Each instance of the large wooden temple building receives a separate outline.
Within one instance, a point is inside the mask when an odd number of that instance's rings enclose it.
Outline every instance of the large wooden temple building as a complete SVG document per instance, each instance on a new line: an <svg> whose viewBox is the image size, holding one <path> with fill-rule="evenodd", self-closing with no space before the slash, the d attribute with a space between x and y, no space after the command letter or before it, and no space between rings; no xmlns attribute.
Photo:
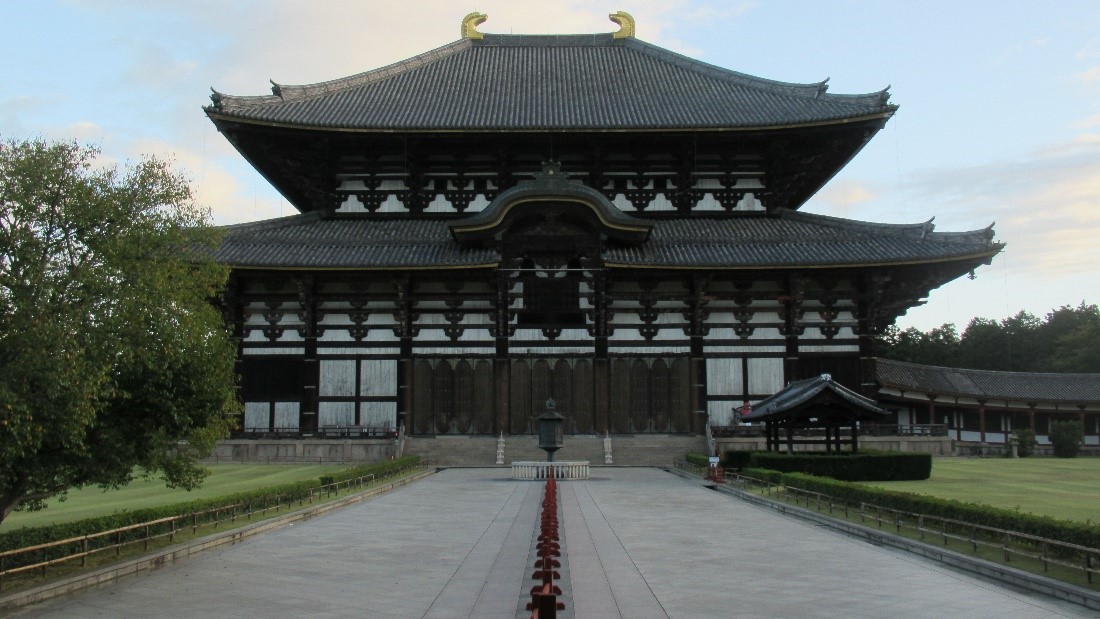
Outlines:
<svg viewBox="0 0 1100 619"><path fill-rule="evenodd" d="M529 434L548 397L566 419L566 432L582 434L699 434L707 424L729 425L735 407L773 394L791 381L825 373L859 393L876 391L870 338L938 287L987 263L1002 249L990 229L941 233L930 224L870 223L800 212L799 208L863 148L896 111L886 92L834 95L823 83L795 84L767 80L701 62L636 39L630 17L620 12L618 32L586 35L503 35L478 32L483 15L468 16L458 41L389 66L315 85L274 85L271 96L235 96L215 92L206 113L226 139L301 213L293 216L227 227L217 258L234 269L224 305L239 337L245 431L304 433L404 427L410 435Z"/></svg>

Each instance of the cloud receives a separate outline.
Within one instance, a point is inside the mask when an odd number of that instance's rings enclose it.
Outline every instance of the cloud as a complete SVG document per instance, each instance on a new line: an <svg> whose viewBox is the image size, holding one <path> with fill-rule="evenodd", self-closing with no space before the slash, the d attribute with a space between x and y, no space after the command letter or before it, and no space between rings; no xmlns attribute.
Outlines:
<svg viewBox="0 0 1100 619"><path fill-rule="evenodd" d="M1089 40L1075 55L1076 60L1086 60L1091 58L1100 57L1100 37Z"/></svg>
<svg viewBox="0 0 1100 619"><path fill-rule="evenodd" d="M79 121L57 131L61 134L68 137L68 139L74 139L80 142L89 142L102 140L104 136L104 130L99 124L89 121Z"/></svg>
<svg viewBox="0 0 1100 619"><path fill-rule="evenodd" d="M23 116L32 117L45 107L58 102L57 100L38 96L19 95L0 100L0 128L4 128L4 133L19 131L22 125Z"/></svg>
<svg viewBox="0 0 1100 619"><path fill-rule="evenodd" d="M119 43L131 45L132 49L132 64L122 76L118 85L125 88L137 85L141 88L173 93L182 79L193 73L199 65L195 60L180 60L175 58L171 50L158 42L144 40L133 42L124 41Z"/></svg>
<svg viewBox="0 0 1100 619"><path fill-rule="evenodd" d="M131 158L135 159L144 155L152 155L172 163L174 168L188 177L195 202L210 211L212 221L218 225L222 225L277 217L294 211L260 178L251 187L241 181L246 178L240 171L221 164L218 160L198 151L191 150L174 143L151 140L142 140L128 144L127 150ZM231 160L231 167L237 163Z"/></svg>
<svg viewBox="0 0 1100 619"><path fill-rule="evenodd" d="M567 0L536 5L505 0L481 0L468 4L447 0L419 0L415 5L415 15L407 3L387 2L353 3L324 0L306 3L295 0L268 0L261 2L188 6L189 18L216 25L225 44L218 73L211 78L219 91L235 94L266 94L268 78L283 84L303 84L339 78L390 64L458 40L462 16L475 8L489 17L478 29L484 32L546 34L612 32L618 27L607 18L609 11L582 0ZM628 8L636 21L639 38L688 54L699 51L676 35L678 30L690 31L692 23L739 15L753 9L755 3L691 2L684 0L638 0Z"/></svg>
<svg viewBox="0 0 1100 619"><path fill-rule="evenodd" d="M1095 66L1075 75L1078 80L1087 85L1098 83L1100 83L1100 66Z"/></svg>
<svg viewBox="0 0 1100 619"><path fill-rule="evenodd" d="M866 182L847 180L834 182L829 184L814 196L814 201L820 201L825 211L836 216L851 217L855 206L876 200L879 196L879 192Z"/></svg>
<svg viewBox="0 0 1100 619"><path fill-rule="evenodd" d="M1032 270L1048 276L1085 273L1100 270L1100 246L1095 241L1100 235L1100 137L1095 134L1083 134L1065 143L1047 145L1020 159L997 161L985 165L951 169L933 169L917 173L906 185L912 199L928 215L940 215L937 221L941 230L974 229L996 220L998 238L1007 241L1012 257L1010 270L1017 272Z"/></svg>
<svg viewBox="0 0 1100 619"><path fill-rule="evenodd" d="M1079 120L1073 124L1073 128L1083 129L1087 129L1100 126L1100 114L1095 114Z"/></svg>

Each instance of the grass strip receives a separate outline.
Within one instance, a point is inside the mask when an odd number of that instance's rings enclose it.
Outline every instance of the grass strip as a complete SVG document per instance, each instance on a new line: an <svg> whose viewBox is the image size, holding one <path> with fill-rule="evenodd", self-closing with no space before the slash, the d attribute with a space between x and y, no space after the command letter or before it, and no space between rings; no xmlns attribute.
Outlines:
<svg viewBox="0 0 1100 619"><path fill-rule="evenodd" d="M28 571L3 576L2 591L6 593L42 583L46 579L62 578L81 571L97 568L138 557L148 552L222 531L230 530L282 515L299 509L307 503L323 504L414 472L418 466L418 457L410 456L398 460L347 469L324 479L329 485L323 487L320 480L290 484L150 510L142 510L59 525L14 530L0 535L0 550L24 548L57 540L64 540L172 516L188 516L199 511L204 518L184 519L177 528L167 526L151 531L138 529L93 547L80 547L79 542L8 558L0 571L50 560L92 549L83 560L78 558ZM375 475L369 483L355 488L348 483L365 475ZM213 509L230 510L215 516L219 521L205 517Z"/></svg>

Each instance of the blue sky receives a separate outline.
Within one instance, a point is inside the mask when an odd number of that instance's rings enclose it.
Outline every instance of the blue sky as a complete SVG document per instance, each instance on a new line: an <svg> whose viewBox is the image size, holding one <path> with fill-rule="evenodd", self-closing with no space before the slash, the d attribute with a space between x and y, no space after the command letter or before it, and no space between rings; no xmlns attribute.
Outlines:
<svg viewBox="0 0 1100 619"><path fill-rule="evenodd" d="M995 221L997 238L1008 243L1006 251L972 280L964 278L931 293L928 304L911 310L898 324L926 329L950 321L963 328L972 316L1001 318L1023 308L1040 315L1059 305L1100 301L1100 61L1100 4L1092 0L1054 2L773 1L769 2L642 0L626 3L420 0L416 2L327 0L53 1L0 0L0 57L5 59L0 91L0 136L83 140L100 146L106 159L125 161L146 152L173 158L191 177L198 199L211 208L215 223L233 223L294 212L229 146L202 114L211 86L230 94L268 94L268 79L289 84L322 81L381 66L456 40L462 16L475 9L490 15L481 31L527 33L609 32L615 29L606 14L623 9L635 15L639 38L726 68L777 80L814 83L828 77L831 93L870 92L891 85L892 101L902 107L882 132L803 209L811 212L893 223L934 220L940 231L979 229Z"/></svg>

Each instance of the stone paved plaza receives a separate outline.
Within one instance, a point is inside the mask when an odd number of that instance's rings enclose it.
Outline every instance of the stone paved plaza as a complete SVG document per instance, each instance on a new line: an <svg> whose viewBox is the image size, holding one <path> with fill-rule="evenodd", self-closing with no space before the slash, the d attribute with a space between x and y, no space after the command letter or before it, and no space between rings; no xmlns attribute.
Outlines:
<svg viewBox="0 0 1100 619"><path fill-rule="evenodd" d="M852 540L837 533L745 503L658 469L596 468L590 480L560 482L566 611L558 616L582 619L668 617L1010 617L1018 618L1098 616L1083 608L1006 589L913 556ZM524 617L543 483L512 481L504 469L449 469L385 495L148 573L24 610L18 616L51 617Z"/></svg>

